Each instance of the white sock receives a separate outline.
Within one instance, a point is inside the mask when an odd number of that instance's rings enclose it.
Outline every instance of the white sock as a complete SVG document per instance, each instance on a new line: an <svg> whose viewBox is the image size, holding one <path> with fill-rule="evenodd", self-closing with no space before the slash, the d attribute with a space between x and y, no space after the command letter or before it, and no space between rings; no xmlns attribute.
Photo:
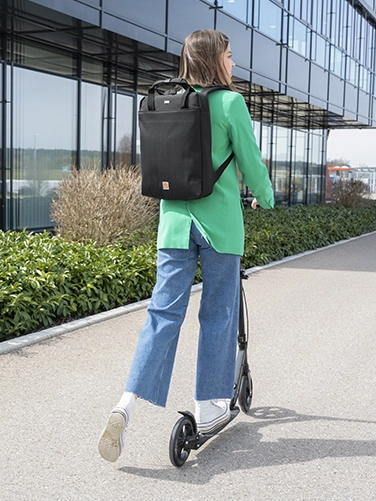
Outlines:
<svg viewBox="0 0 376 501"><path fill-rule="evenodd" d="M134 398L135 400L135 396L133 393L129 392L124 392L116 407L120 407L126 409L127 407Z"/></svg>

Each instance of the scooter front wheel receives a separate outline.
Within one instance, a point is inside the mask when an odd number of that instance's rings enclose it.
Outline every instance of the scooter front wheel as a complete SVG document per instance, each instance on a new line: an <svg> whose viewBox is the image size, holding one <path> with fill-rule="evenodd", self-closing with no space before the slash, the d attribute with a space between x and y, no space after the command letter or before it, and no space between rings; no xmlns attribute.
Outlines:
<svg viewBox="0 0 376 501"><path fill-rule="evenodd" d="M248 413L250 409L252 401L253 393L253 384L250 371L245 374L243 374L240 385L238 401L239 401L239 405L241 409L244 413Z"/></svg>
<svg viewBox="0 0 376 501"><path fill-rule="evenodd" d="M186 461L190 453L190 449L186 447L186 442L188 438L195 435L194 426L191 418L184 416L177 421L171 433L169 449L169 453L171 462L175 467L181 467Z"/></svg>

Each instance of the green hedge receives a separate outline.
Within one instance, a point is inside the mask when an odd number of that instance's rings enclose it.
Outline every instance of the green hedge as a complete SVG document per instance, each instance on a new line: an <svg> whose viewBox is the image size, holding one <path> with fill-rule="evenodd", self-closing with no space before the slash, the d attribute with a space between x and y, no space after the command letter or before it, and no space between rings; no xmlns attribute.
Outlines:
<svg viewBox="0 0 376 501"><path fill-rule="evenodd" d="M129 249L121 245L115 245L111 247L96 248L90 244L70 243L46 233L38 234L8 232L0 234L0 313L0 340L6 339L31 332L70 319L86 316L133 302L150 296L155 278L155 245L147 244Z"/></svg>
<svg viewBox="0 0 376 501"><path fill-rule="evenodd" d="M364 234L376 230L376 204L369 208L351 209L329 205L304 207L300 206L289 208L279 208L269 211L254 211L245 213L245 252L243 258L243 266L247 268L268 263L295 254L329 245L335 242Z"/></svg>
<svg viewBox="0 0 376 501"><path fill-rule="evenodd" d="M47 233L39 234L30 234L26 232L0 232L0 341L28 333L69 320L90 315L149 297L155 282L156 240L156 224L132 236L132 243L97 248L91 244L70 243ZM245 250L242 266L246 268L267 263L294 254L328 245L337 241L376 230L376 205L367 209L348 209L323 206L280 208L270 211L256 210L245 210ZM200 270L195 278L199 280Z"/></svg>

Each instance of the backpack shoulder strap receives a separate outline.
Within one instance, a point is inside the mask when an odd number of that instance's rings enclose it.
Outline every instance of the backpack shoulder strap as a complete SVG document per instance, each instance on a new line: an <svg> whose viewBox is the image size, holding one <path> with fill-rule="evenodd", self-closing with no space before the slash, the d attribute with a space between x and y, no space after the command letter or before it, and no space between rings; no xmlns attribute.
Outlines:
<svg viewBox="0 0 376 501"><path fill-rule="evenodd" d="M221 85L217 84L219 85L214 85L206 87L201 90L201 94L206 95L214 91L221 90L226 90L232 92L229 88L223 85Z"/></svg>
<svg viewBox="0 0 376 501"><path fill-rule="evenodd" d="M217 181L230 163L234 157L234 152L232 152L229 156L220 166L215 172L214 175L215 179L215 183Z"/></svg>
<svg viewBox="0 0 376 501"><path fill-rule="evenodd" d="M215 182L217 181L230 163L234 157L234 152L232 152L229 156L220 166L216 171L214 174ZM201 94L205 94L203 95L206 96L210 93L219 90L225 90L230 91L232 90L223 85L213 85L202 89Z"/></svg>

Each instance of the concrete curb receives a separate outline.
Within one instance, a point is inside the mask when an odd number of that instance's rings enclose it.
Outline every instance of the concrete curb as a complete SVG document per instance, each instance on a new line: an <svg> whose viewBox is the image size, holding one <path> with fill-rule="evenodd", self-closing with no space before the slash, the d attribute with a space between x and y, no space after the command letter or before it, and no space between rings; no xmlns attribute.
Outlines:
<svg viewBox="0 0 376 501"><path fill-rule="evenodd" d="M67 333L124 315L131 312L146 308L150 302L150 298L142 301L124 306L111 310L70 322L57 326L6 341L0 343L0 355L6 354L20 349ZM372 232L355 237L337 242L328 246L317 249L306 251L297 255L289 256L281 260L272 262L262 266L257 266L247 270L245 274L249 275L269 268L274 267L299 258L339 245L371 235L376 232ZM191 294L201 290L201 284L197 284L192 287Z"/></svg>

